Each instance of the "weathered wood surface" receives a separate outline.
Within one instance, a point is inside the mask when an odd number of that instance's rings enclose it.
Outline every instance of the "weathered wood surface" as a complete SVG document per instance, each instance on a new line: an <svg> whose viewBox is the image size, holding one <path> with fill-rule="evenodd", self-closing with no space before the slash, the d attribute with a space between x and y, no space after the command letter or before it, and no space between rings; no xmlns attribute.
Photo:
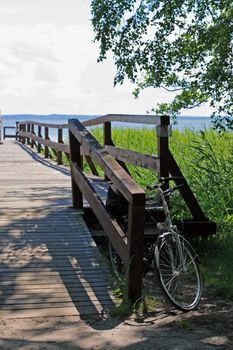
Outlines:
<svg viewBox="0 0 233 350"><path fill-rule="evenodd" d="M94 118L90 120L87 120L82 123L85 126L90 126L97 125L110 122L119 121L117 122L132 123L146 124L159 125L168 125L170 124L170 120L169 116L144 115L119 114L108 114L106 115Z"/></svg>
<svg viewBox="0 0 233 350"><path fill-rule="evenodd" d="M119 148L112 146L106 145L105 148L113 157L114 159L127 163L127 162L132 164L136 166L138 166L158 172L160 168L160 161L158 157L153 156L145 154L141 154L141 153L129 150Z"/></svg>
<svg viewBox="0 0 233 350"><path fill-rule="evenodd" d="M143 243L144 239L144 223L145 201L145 192L132 178L126 171L99 143L83 125L78 120L69 119L69 131L72 179L73 198L73 202L76 208L83 208L77 204L80 203L83 196L86 197L116 251L128 268L127 291L127 295L130 301L134 303L141 298L142 280ZM124 233L118 224L112 220L95 193L93 188L88 184L88 179L83 176L80 152L81 146L100 166L103 170L106 178L112 181L119 191L124 197L128 203L128 213L127 240L125 240Z"/></svg>
<svg viewBox="0 0 233 350"><path fill-rule="evenodd" d="M114 306L109 287L110 276L109 268L104 262L82 218L80 211L71 208L71 182L69 173L65 168L54 165L45 160L36 161L37 156L24 150L24 146L20 146L14 141L6 141L0 147L0 292L0 317L30 317L97 314Z"/></svg>

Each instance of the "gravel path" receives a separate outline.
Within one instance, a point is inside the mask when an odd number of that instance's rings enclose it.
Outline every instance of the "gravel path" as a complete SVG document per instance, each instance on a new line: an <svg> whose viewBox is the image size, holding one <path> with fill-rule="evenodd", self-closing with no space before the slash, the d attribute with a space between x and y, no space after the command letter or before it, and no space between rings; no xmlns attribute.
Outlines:
<svg viewBox="0 0 233 350"><path fill-rule="evenodd" d="M44 349L49 350L85 350L83 349L95 350L99 349L104 350L116 349L133 350L145 349L146 350L214 350L233 349L233 301L224 301L218 298L210 297L203 299L198 310L184 314L173 309L167 306L161 306L155 312L139 318L131 317L126 319L106 317L81 319L77 317L59 317L0 320L0 349L5 350L40 350Z"/></svg>

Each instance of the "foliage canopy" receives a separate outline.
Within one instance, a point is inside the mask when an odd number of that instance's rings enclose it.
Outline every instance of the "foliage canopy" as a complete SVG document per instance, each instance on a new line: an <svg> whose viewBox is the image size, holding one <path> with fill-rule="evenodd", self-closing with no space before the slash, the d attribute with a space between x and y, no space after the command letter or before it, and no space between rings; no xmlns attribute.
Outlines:
<svg viewBox="0 0 233 350"><path fill-rule="evenodd" d="M155 110L158 113L168 113L173 116L177 115L182 108L193 108L207 101L214 109L212 119L217 128L233 127L233 70L232 66L233 16L233 8L231 0L106 0L92 0L92 22L95 33L95 40L100 43L99 61L105 60L108 51L112 51L117 71L115 76L114 83L122 83L126 77L136 84L134 93L137 97L141 90L147 87L160 87L177 93L172 102L159 104Z"/></svg>

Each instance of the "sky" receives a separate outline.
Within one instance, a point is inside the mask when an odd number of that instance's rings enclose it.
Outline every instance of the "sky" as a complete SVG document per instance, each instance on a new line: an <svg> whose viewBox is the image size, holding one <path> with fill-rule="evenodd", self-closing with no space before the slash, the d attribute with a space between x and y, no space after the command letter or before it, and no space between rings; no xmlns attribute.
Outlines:
<svg viewBox="0 0 233 350"><path fill-rule="evenodd" d="M148 89L142 92L137 100L132 95L134 86L128 82L116 87L112 86L115 73L114 62L110 59L101 63L97 63L98 53L98 43L93 42L94 36L90 19L90 0L0 0L0 109L2 114L21 114L25 113L38 114L106 114L111 113L144 114L160 102L166 102L173 98L171 94L162 89ZM210 114L210 109L205 106L189 111L184 111L181 115L206 116Z"/></svg>

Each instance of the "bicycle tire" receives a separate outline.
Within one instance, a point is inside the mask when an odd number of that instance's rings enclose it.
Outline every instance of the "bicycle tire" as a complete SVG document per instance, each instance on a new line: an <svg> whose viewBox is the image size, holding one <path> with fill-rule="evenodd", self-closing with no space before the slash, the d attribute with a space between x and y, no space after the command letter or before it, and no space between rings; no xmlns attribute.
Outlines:
<svg viewBox="0 0 233 350"><path fill-rule="evenodd" d="M166 299L179 310L185 312L190 311L196 308L200 302L202 289L202 280L200 270L198 264L198 258L193 249L186 239L180 235L180 237L186 271L183 271L183 265L180 261L179 255L176 243L172 238L172 234L168 233L159 237L156 244L154 253L155 257L155 267L159 282Z"/></svg>

